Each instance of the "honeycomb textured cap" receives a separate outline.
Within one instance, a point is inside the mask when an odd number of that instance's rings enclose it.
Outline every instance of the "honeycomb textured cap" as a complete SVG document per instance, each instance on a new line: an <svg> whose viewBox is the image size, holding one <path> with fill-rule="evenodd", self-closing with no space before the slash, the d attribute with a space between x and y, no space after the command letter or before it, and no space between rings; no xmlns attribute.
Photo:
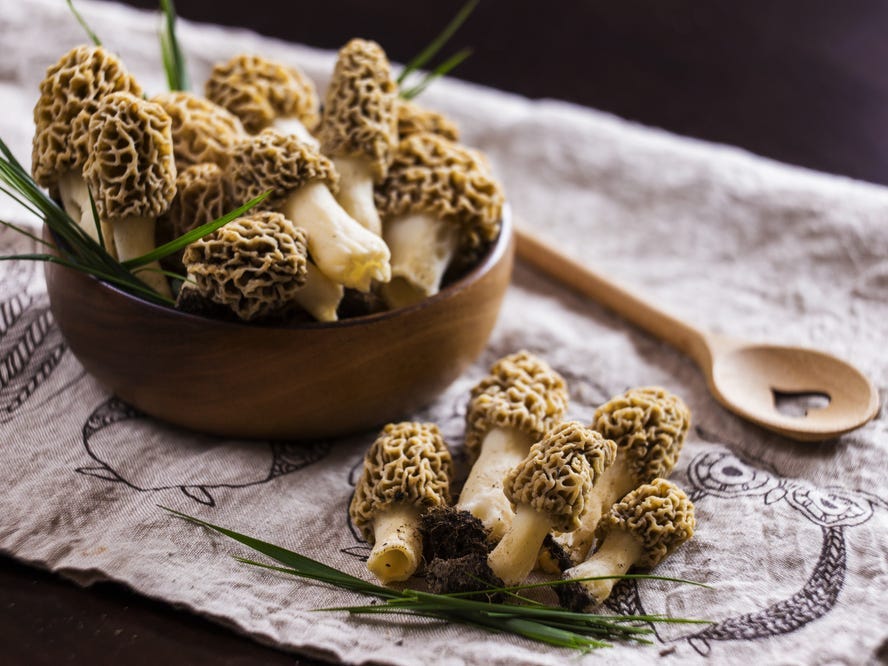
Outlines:
<svg viewBox="0 0 888 666"><path fill-rule="evenodd" d="M66 53L58 62L50 67L39 87L40 95L34 109L34 120L36 127L32 148L32 175L41 186L52 187L64 172L81 171L88 155L88 132L89 120L103 97L114 92L129 92L137 96L142 96L142 89L133 77L127 73L119 59L101 47L79 46Z"/></svg>
<svg viewBox="0 0 888 666"><path fill-rule="evenodd" d="M529 505L536 512L546 516L555 530L563 532L570 532L578 528L586 506L586 498L600 474L614 461L616 454L616 444L577 422L573 421L560 424L551 430L538 442L532 446L527 457L509 472L504 481L503 491L515 507L519 504Z"/></svg>
<svg viewBox="0 0 888 666"><path fill-rule="evenodd" d="M256 212L235 219L209 235L187 246L183 258L188 276L193 282L184 291L196 291L202 296L229 309L242 320L251 321L283 314L295 307L294 296L304 283L307 275L306 233L280 214L271 212Z"/></svg>
<svg viewBox="0 0 888 666"><path fill-rule="evenodd" d="M471 455L478 456L484 437L489 431L496 428L516 429L525 433L534 441L541 439L548 430L563 418L567 410L568 394L565 380L544 361L528 351L521 351L498 360L490 369L490 374L481 380L472 390L466 418L466 448Z"/></svg>
<svg viewBox="0 0 888 666"><path fill-rule="evenodd" d="M397 120L397 131L399 140L414 134L423 133L435 134L454 142L459 140L459 128L441 113L428 109L417 104L413 101L397 98L395 104Z"/></svg>
<svg viewBox="0 0 888 666"><path fill-rule="evenodd" d="M178 172L176 182L176 194L169 209L163 216L163 223L169 225L173 239L223 215L229 210L230 184L223 169L215 163L208 162L189 166Z"/></svg>
<svg viewBox="0 0 888 666"><path fill-rule="evenodd" d="M205 95L211 101L225 108L240 119L247 131L257 133L269 126L278 117L296 117L311 131L317 124L319 117L319 99L313 82L298 69L254 55L240 54L225 63L218 64L213 68L205 86Z"/></svg>
<svg viewBox="0 0 888 666"><path fill-rule="evenodd" d="M332 157L358 157L369 160L374 178L378 182L384 178L397 142L397 117L395 111L395 102L397 98L397 86L391 75L389 61L383 49L375 42L354 38L340 50L327 93L318 133L322 151Z"/></svg>
<svg viewBox="0 0 888 666"><path fill-rule="evenodd" d="M608 531L621 529L630 533L643 545L643 556L634 564L644 568L654 567L676 548L693 536L696 524L693 504L684 492L673 483L661 478L657 478L629 493L603 517L596 531L597 540L606 539Z"/></svg>
<svg viewBox="0 0 888 666"><path fill-rule="evenodd" d="M592 427L605 437L616 442L620 456L625 458L637 484L649 483L654 478L668 476L676 463L690 426L690 411L680 398L660 387L645 387L631 389L620 396L614 397L595 411Z"/></svg>
<svg viewBox="0 0 888 666"><path fill-rule="evenodd" d="M273 208L280 204L290 193L312 182L322 182L335 191L338 185L338 176L331 161L311 146L299 140L296 136L284 134L272 129L267 129L257 135L247 137L236 146L231 165L231 174L235 203L241 205L271 189L272 193L261 205L266 208Z"/></svg>
<svg viewBox="0 0 888 666"><path fill-rule="evenodd" d="M175 195L177 173L174 160L171 131L171 119L162 107L125 92L119 92L104 96L90 119L88 141L89 156L84 166L83 175L95 199L97 210L103 218L113 220L133 216L156 218L167 211Z"/></svg>
<svg viewBox="0 0 888 666"><path fill-rule="evenodd" d="M369 543L374 543L373 520L375 515L393 504L409 504L424 510L449 504L450 500L449 484L452 471L452 458L438 427L431 423L403 422L386 425L365 455L363 472L356 486L349 510L351 519Z"/></svg>
<svg viewBox="0 0 888 666"><path fill-rule="evenodd" d="M425 213L447 222L458 224L461 230L460 241L463 251L474 251L492 242L499 234L504 196L501 187L493 178L486 160L477 152L434 134L422 133L412 135L400 141L385 179L375 191L376 206L382 216L389 218L408 214Z"/></svg>
<svg viewBox="0 0 888 666"><path fill-rule="evenodd" d="M225 109L199 96L185 92L175 91L155 95L151 101L160 104L171 118L175 160L178 169L183 170L189 166L208 162L217 164L224 168L229 164L233 147L245 136L245 131L239 119Z"/></svg>

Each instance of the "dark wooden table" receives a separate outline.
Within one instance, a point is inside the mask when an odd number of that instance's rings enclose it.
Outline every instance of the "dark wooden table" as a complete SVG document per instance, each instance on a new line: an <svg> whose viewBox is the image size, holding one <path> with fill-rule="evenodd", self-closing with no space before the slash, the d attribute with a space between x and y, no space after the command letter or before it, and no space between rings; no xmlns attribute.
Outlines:
<svg viewBox="0 0 888 666"><path fill-rule="evenodd" d="M570 0L548 3L519 0L485 0L453 41L453 49L471 45L475 53L457 72L462 78L536 97L553 97L588 105L682 134L738 145L777 160L884 184L888 182L888 41L884 37L888 4L875 0L839 3L828 0L707 0L640 1ZM5 664L212 663L223 665L315 663L262 646L194 616L132 594L112 583L81 589L59 578L0 556L0 658ZM329 0L319 4L256 0L247 4L216 0L177 0L178 12L189 19L248 27L268 35L333 49L354 36L374 38L384 45L392 58L403 62L419 51L461 5L462 0L434 2ZM155 0L130 0L134 6L156 7Z"/></svg>

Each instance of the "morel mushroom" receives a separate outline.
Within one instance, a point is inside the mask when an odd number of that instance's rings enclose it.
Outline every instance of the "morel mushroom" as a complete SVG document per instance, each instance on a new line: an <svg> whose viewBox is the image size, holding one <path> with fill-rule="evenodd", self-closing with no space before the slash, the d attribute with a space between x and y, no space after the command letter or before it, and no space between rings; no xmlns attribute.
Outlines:
<svg viewBox="0 0 888 666"><path fill-rule="evenodd" d="M487 559L492 572L507 585L515 585L524 581L536 562L538 552L547 534L553 529L567 533L579 527L587 495L602 473L613 461L616 454L616 444L577 422L566 422L552 429L538 442L533 444L527 457L510 471L503 484L503 490L516 512L510 527Z"/></svg>
<svg viewBox="0 0 888 666"><path fill-rule="evenodd" d="M197 294L207 300L225 307L243 321L252 321L285 314L294 307L296 294L305 282L307 271L306 235L278 212L252 212L230 222L214 232L187 246L183 257L188 279L179 292L179 303L186 303Z"/></svg>
<svg viewBox="0 0 888 666"><path fill-rule="evenodd" d="M340 177L340 186L336 197L346 212L365 227L378 235L382 233L381 222L374 201L373 186L385 177L397 142L395 104L397 97L397 85L391 76L389 62L383 49L374 42L354 38L340 50L331 81L327 92L318 132L322 152L331 157Z"/></svg>
<svg viewBox="0 0 888 666"><path fill-rule="evenodd" d="M527 456L532 444L541 439L548 430L564 417L567 407L568 398L566 385L562 377L543 360L525 350L500 359L492 366L489 374L472 389L467 415L466 449L475 461L460 495L456 508L469 512L480 520L493 541L499 541L511 523L513 512L509 501L503 492L503 481L511 469Z"/></svg>
<svg viewBox="0 0 888 666"><path fill-rule="evenodd" d="M178 172L176 179L176 194L168 210L157 222L169 225L171 239L182 235L225 214L229 208L230 190L230 183L224 171L216 163L208 162L189 166Z"/></svg>
<svg viewBox="0 0 888 666"><path fill-rule="evenodd" d="M645 387L632 389L600 406L594 414L592 427L606 438L614 441L617 446L616 460L604 473L589 498L589 506L581 527L571 534L557 539L569 554L574 563L583 561L592 545L598 522L614 503L631 490L658 477L666 477L675 466L690 425L690 412L680 398L659 387Z"/></svg>
<svg viewBox="0 0 888 666"><path fill-rule="evenodd" d="M339 206L329 188L337 187L337 175L330 160L292 135L285 135L273 130L265 130L258 135L249 137L238 145L233 157L232 174L235 200L243 203L271 189L272 195L262 204L267 208L280 210L289 219L308 232L310 254L318 268L332 281L363 291L369 290L372 280L386 282L390 277L389 250L381 238L361 226Z"/></svg>
<svg viewBox="0 0 888 666"><path fill-rule="evenodd" d="M126 92L118 92L104 96L90 119L88 127L88 157L84 166L83 175L94 196L97 211L103 222L110 223L118 258L124 261L144 255L155 248L155 220L168 210L176 192L176 176L171 133L171 120L162 107ZM138 274L139 278L162 295L171 296L167 280L160 272L160 265L155 261L145 266Z"/></svg>
<svg viewBox="0 0 888 666"><path fill-rule="evenodd" d="M391 251L392 281L381 290L390 306L399 307L411 304L438 292L444 274L458 250L471 256L495 239L499 232L503 201L502 189L492 177L486 162L478 153L433 134L413 134L400 142L385 180L376 190L376 206L384 218L384 237Z"/></svg>
<svg viewBox="0 0 888 666"><path fill-rule="evenodd" d="M692 537L696 526L693 505L684 492L674 484L664 479L656 479L631 492L612 508L599 524L596 537L602 545L587 561L564 572L565 579L624 575L632 566L648 569L655 566L680 545ZM610 594L618 579L591 580L556 586L562 605L577 611L601 604Z"/></svg>
<svg viewBox="0 0 888 666"><path fill-rule="evenodd" d="M241 54L224 63L215 65L205 85L205 95L211 101L225 108L239 118L249 133L257 133L269 127L273 127L284 133L294 135L317 148L318 143L311 133L317 124L319 116L319 103L314 83L298 69L257 56Z"/></svg>
<svg viewBox="0 0 888 666"><path fill-rule="evenodd" d="M178 170L183 170L190 166L205 163L213 163L223 168L228 166L234 145L240 141L246 133L239 119L224 108L194 94L178 91L157 94L150 100L161 105L171 118L175 161Z"/></svg>
<svg viewBox="0 0 888 666"><path fill-rule="evenodd" d="M79 46L66 53L56 64L50 67L40 86L40 96L34 108L35 134L33 139L32 174L36 182L52 191L57 189L65 210L95 241L99 241L97 222L93 218L88 189L81 175L88 156L88 130L90 118L103 97L113 92L129 92L138 96L142 94L141 86L126 71L118 58L101 47ZM107 248L114 256L112 231L108 228L102 231Z"/></svg>
<svg viewBox="0 0 888 666"><path fill-rule="evenodd" d="M422 558L422 544L418 529L420 514L433 507L445 505L449 502L449 481L452 469L451 456L436 424L404 422L386 426L365 455L363 474L357 484L349 509L351 520L373 547L367 563L368 569L384 583L407 580L416 570Z"/></svg>
<svg viewBox="0 0 888 666"><path fill-rule="evenodd" d="M455 124L443 115L435 111L422 107L414 102L402 98L398 98L395 105L397 120L397 132L399 140L411 135L421 133L432 133L454 142L459 141L459 129Z"/></svg>

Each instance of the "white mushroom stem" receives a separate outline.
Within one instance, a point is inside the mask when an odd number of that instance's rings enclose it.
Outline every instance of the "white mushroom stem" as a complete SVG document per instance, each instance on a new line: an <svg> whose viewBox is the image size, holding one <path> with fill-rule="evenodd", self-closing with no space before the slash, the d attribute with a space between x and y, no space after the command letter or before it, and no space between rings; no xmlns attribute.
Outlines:
<svg viewBox="0 0 888 666"><path fill-rule="evenodd" d="M155 219L150 217L132 216L112 221L113 236L119 259L122 262L139 257L155 249ZM160 265L156 260L134 271L138 278L147 285L163 296L172 297L170 287L166 277L162 274Z"/></svg>
<svg viewBox="0 0 888 666"><path fill-rule="evenodd" d="M422 542L418 527L419 523L419 508L408 505L391 505L376 516L373 521L374 537L375 542L367 563L368 568L383 584L406 580L417 570L421 558Z"/></svg>
<svg viewBox="0 0 888 666"><path fill-rule="evenodd" d="M272 127L284 134L297 136L301 141L310 145L315 149L319 149L320 145L319 141L313 136L302 122L295 117L277 117L272 123Z"/></svg>
<svg viewBox="0 0 888 666"><path fill-rule="evenodd" d="M317 266L328 278L345 286L367 292L373 281L386 282L390 279L391 274L389 249L381 238L364 228L348 215L336 201L329 189L323 183L315 182L306 185L292 193L285 202L281 212L298 226L304 228L308 235L308 249Z"/></svg>
<svg viewBox="0 0 888 666"><path fill-rule="evenodd" d="M456 507L469 512L481 521L490 534L490 538L496 541L501 539L511 524L514 514L509 500L503 492L503 481L508 472L526 457L533 442L531 437L519 430L497 428L488 432L482 443L480 453L467 478Z"/></svg>
<svg viewBox="0 0 888 666"><path fill-rule="evenodd" d="M579 529L569 533L560 534L555 537L556 542L564 548L574 563L584 562L595 540L594 535L599 522L611 507L639 485L630 469L623 451L619 451L615 462L604 470L586 500L585 508Z"/></svg>
<svg viewBox="0 0 888 666"><path fill-rule="evenodd" d="M332 160L340 178L340 184L336 199L347 213L364 227L377 235L382 235L382 225L379 214L375 205L373 189L374 185L373 174L369 161L365 159L350 157L337 157Z"/></svg>
<svg viewBox="0 0 888 666"><path fill-rule="evenodd" d="M94 217L87 184L81 174L74 172L68 172L61 177L58 182L58 187L63 207L71 217L96 243L100 243L100 237L97 223ZM111 225L104 221L100 221L105 250L106 249L116 260L117 256Z"/></svg>
<svg viewBox="0 0 888 666"><path fill-rule="evenodd" d="M531 506L519 504L513 520L508 530L488 557L488 564L493 572L508 586L520 584L525 580L537 561L539 549L551 527L550 522L546 516L536 512Z"/></svg>
<svg viewBox="0 0 888 666"><path fill-rule="evenodd" d="M414 214L398 217L386 222L384 230L384 238L391 251L392 280L380 291L386 301L393 308L409 305L438 292L442 278L458 246L459 234L457 226L437 219L427 214Z"/></svg>
<svg viewBox="0 0 888 666"><path fill-rule="evenodd" d="M565 571L564 578L569 579L604 576L617 576L625 574L634 563L640 559L643 553L643 544L627 531L615 529L608 534L599 550L586 561ZM610 578L600 580L586 581L579 583L585 590L592 600L591 606L598 605L607 599L618 579Z"/></svg>
<svg viewBox="0 0 888 666"><path fill-rule="evenodd" d="M343 286L330 280L313 264L309 262L306 281L302 288L297 292L294 301L317 320L323 322L334 322L338 320L337 310L344 294Z"/></svg>

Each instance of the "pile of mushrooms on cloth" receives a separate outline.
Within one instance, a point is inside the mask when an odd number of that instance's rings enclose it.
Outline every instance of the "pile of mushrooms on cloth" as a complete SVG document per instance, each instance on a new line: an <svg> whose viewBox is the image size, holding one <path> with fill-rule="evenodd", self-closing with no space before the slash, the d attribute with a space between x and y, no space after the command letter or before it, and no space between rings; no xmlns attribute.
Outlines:
<svg viewBox="0 0 888 666"><path fill-rule="evenodd" d="M561 604L572 610L593 609L607 599L618 577L634 566L651 568L694 535L694 506L680 487L665 479L675 466L690 425L690 413L680 398L658 387L634 388L598 407L591 428L576 421L564 421L569 401L566 381L541 358L524 350L497 360L488 375L472 388L467 411L466 445L474 460L455 506L450 503L451 455L435 423L407 422L387 425L365 454L363 469L350 505L350 517L372 546L366 567L384 584L408 580L424 564L425 582L432 591L465 593L522 584L536 567L574 581L554 587Z"/></svg>
<svg viewBox="0 0 888 666"><path fill-rule="evenodd" d="M504 197L484 155L458 143L458 130L446 117L400 98L385 51L375 42L354 38L340 50L322 108L313 81L298 69L255 55L238 55L214 67L204 86L205 96L179 91L147 96L119 58L100 46L79 46L66 53L47 71L34 112L33 173L35 180L55 194L75 221L119 262L134 259L264 194L268 197L233 223L205 236L175 256L139 269L137 276L162 296L173 297L168 270L185 277L175 294L177 307L196 314L252 322L279 321L295 317L333 322L346 311L353 316L412 304L438 292L449 271L466 271L499 234Z"/></svg>

